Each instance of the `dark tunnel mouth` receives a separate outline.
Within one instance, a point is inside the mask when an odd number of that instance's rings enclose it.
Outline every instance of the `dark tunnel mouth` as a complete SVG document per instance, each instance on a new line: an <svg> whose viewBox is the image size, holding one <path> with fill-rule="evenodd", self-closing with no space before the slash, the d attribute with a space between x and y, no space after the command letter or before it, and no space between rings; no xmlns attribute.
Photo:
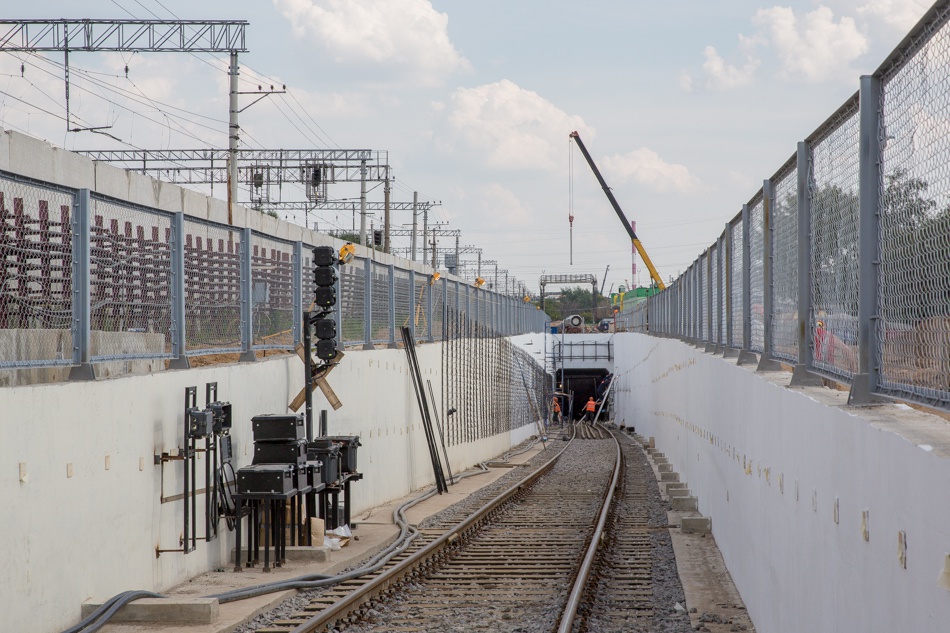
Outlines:
<svg viewBox="0 0 950 633"><path fill-rule="evenodd" d="M596 397L596 388L599 383L609 372L607 368L593 368L591 369L564 369L563 374L562 390L566 393L573 393L573 409L568 408L565 403L563 408L565 415L570 411L572 418L576 420L584 415L584 406L590 397ZM561 383L561 372L559 371L557 377Z"/></svg>

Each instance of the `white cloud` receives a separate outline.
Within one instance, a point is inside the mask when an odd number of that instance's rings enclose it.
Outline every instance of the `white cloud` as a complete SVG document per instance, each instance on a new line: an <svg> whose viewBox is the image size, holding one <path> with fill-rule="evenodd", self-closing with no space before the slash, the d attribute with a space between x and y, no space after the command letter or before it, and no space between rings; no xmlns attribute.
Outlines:
<svg viewBox="0 0 950 633"><path fill-rule="evenodd" d="M610 181L622 182L632 180L645 187L660 193L675 192L689 192L697 186L698 181L685 166L666 162L654 151L645 146L622 155L607 156L601 161L605 172L610 176Z"/></svg>
<svg viewBox="0 0 950 633"><path fill-rule="evenodd" d="M740 67L728 64L717 52L713 46L707 46L704 51L705 61L703 65L703 69L711 86L717 88L733 88L751 83L756 69L759 65L759 61L749 56L745 64Z"/></svg>
<svg viewBox="0 0 950 633"><path fill-rule="evenodd" d="M477 201L475 207L478 213L478 217L485 221L486 226L521 226L530 223L531 213L514 192L498 183L489 183L479 189L475 197Z"/></svg>
<svg viewBox="0 0 950 633"><path fill-rule="evenodd" d="M363 0L356 2L349 0L273 0L274 5L291 24L294 35L326 50L337 63L344 65L369 65L404 73L420 83L432 84L457 71L469 69L469 63L455 48L447 35L448 15L435 10L429 0Z"/></svg>
<svg viewBox="0 0 950 633"><path fill-rule="evenodd" d="M799 19L791 8L777 6L766 9L759 9L753 18L753 23L765 32L765 42L774 49L780 60L782 72L786 77L801 77L809 81L822 81L845 73L849 76L854 73L848 68L850 63L868 50L868 40L859 30L853 18L843 16L836 22L831 8L821 6Z"/></svg>
<svg viewBox="0 0 950 633"><path fill-rule="evenodd" d="M857 9L859 14L877 17L886 23L902 31L907 31L917 23L929 7L930 1L922 2L918 0L873 0Z"/></svg>
<svg viewBox="0 0 950 633"><path fill-rule="evenodd" d="M447 112L447 120L453 132L461 143L485 154L485 162L492 167L502 169L563 169L564 154L569 132L575 130L589 132L581 117L570 116L536 93L522 88L507 79L473 88L460 88L452 94Z"/></svg>

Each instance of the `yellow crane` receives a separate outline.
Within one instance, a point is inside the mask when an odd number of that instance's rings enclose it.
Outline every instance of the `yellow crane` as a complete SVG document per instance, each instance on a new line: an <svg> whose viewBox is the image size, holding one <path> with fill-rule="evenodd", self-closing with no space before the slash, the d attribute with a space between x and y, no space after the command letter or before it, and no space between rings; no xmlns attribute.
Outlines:
<svg viewBox="0 0 950 633"><path fill-rule="evenodd" d="M616 213L620 219L634 246L649 271L651 277L660 290L664 290L666 286L656 269L619 205L612 192L605 181L576 130L568 135L574 139L588 163Z"/></svg>

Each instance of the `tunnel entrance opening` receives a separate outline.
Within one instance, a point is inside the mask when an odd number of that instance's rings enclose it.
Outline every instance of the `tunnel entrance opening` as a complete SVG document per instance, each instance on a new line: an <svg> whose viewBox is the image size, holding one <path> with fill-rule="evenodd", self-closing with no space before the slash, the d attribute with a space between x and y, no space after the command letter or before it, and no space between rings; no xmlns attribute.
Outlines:
<svg viewBox="0 0 950 633"><path fill-rule="evenodd" d="M609 372L606 368L600 368L592 369L563 369L563 391L572 395L572 407L564 412L569 411L572 418L576 420L580 419L584 413L584 405L590 397L597 398L597 387Z"/></svg>

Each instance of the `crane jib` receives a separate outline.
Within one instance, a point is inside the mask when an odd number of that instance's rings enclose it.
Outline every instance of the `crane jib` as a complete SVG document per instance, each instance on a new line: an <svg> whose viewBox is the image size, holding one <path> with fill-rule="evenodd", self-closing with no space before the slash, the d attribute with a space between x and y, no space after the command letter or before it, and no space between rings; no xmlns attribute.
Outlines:
<svg viewBox="0 0 950 633"><path fill-rule="evenodd" d="M613 208L620 219L634 246L643 260L653 279L661 290L665 289L665 285L637 236L631 224L627 219L620 206L589 153L578 132L574 131L569 136L574 139L606 195Z"/></svg>

